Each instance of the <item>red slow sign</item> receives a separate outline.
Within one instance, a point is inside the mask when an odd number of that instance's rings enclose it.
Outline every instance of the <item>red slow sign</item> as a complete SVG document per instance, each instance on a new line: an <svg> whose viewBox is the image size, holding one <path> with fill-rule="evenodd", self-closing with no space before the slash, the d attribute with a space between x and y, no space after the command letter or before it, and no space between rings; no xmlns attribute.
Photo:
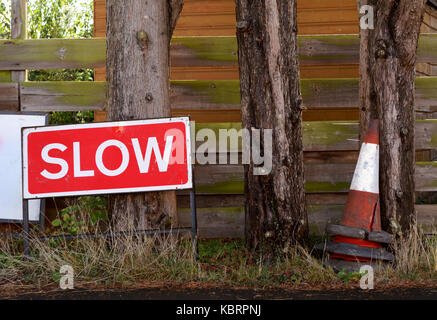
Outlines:
<svg viewBox="0 0 437 320"><path fill-rule="evenodd" d="M170 118L168 119L129 121L29 128L23 129L23 194L25 199L59 196L68 196L93 194L117 193L182 189L192 188L189 118Z"/></svg>

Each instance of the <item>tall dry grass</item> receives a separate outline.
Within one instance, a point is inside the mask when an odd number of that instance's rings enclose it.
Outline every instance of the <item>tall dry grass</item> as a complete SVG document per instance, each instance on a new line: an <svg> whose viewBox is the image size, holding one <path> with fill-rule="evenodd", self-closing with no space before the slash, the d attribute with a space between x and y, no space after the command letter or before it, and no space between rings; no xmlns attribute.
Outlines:
<svg viewBox="0 0 437 320"><path fill-rule="evenodd" d="M398 236L393 245L393 249L396 254L396 261L388 268L380 273L381 278L386 280L390 279L396 281L411 280L409 281L437 280L437 232L432 233L435 235L426 234L415 225L413 225L409 233Z"/></svg>
<svg viewBox="0 0 437 320"><path fill-rule="evenodd" d="M37 233L33 233L31 243L31 257L26 261L22 256L22 242L15 240L2 240L0 247L0 285L7 284L30 285L55 284L59 282L61 265L69 265L74 269L75 285L95 284L109 286L119 283L134 284L147 281L213 282L223 284L256 286L260 287L284 285L293 287L342 285L344 280L331 269L324 268L322 260L309 249L299 246L292 246L272 261L265 260L262 254L252 254L246 250L243 241L230 241L220 240L199 242L200 260L194 260L190 239L175 235L135 236L125 236L118 238L102 238L79 240L40 241ZM375 274L375 281L394 283L406 280L412 281L437 280L437 236L426 236L414 227L409 234L396 240L393 246L397 258L396 262L382 271ZM78 233L83 233L108 231L107 224L97 227L90 228L89 214L81 206L78 215L82 222L78 224L79 228Z"/></svg>

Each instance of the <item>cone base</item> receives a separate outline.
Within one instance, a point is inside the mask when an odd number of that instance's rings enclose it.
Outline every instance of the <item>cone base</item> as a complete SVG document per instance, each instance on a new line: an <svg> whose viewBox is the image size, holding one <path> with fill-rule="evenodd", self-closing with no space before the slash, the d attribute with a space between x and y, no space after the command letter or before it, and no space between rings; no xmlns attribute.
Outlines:
<svg viewBox="0 0 437 320"><path fill-rule="evenodd" d="M342 272L340 271L349 272L359 272L361 267L364 266L370 265L374 270L375 271L379 271L384 269L388 267L390 263L385 263L381 261L366 262L348 261L330 258L324 263L325 267L330 267L336 272Z"/></svg>
<svg viewBox="0 0 437 320"><path fill-rule="evenodd" d="M380 243L366 240L364 239L359 239L350 237L342 236L335 236L333 240L332 241L334 242L347 243L355 245L358 245L362 247L373 248L381 248L382 246Z"/></svg>
<svg viewBox="0 0 437 320"><path fill-rule="evenodd" d="M322 250L326 251L332 254L338 254L350 257L357 261L357 257L362 258L366 258L373 261L380 260L394 261L394 256L383 248L378 248L366 247L354 244L347 243L343 242L328 242L326 243L321 243L316 245L314 249Z"/></svg>

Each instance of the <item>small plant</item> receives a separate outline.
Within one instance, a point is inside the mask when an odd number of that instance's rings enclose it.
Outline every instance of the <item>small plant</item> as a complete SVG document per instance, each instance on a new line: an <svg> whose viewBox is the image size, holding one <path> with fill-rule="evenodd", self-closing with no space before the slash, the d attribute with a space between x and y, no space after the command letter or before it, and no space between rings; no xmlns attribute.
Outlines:
<svg viewBox="0 0 437 320"><path fill-rule="evenodd" d="M343 280L346 285L349 285L349 281L357 281L363 276L367 273L365 272L346 272L345 269L342 269L336 276Z"/></svg>
<svg viewBox="0 0 437 320"><path fill-rule="evenodd" d="M108 215L106 209L106 202L107 198L105 197L84 196L77 199L75 203L61 210L59 218L53 220L51 223L53 227L60 228L62 232L75 235L81 232L88 233L97 232L100 223L108 221Z"/></svg>

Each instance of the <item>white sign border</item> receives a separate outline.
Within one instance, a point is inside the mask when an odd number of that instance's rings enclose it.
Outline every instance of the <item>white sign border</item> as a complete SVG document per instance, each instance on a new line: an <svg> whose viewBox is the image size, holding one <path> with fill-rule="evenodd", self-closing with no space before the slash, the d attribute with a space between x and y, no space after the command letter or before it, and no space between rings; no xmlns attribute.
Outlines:
<svg viewBox="0 0 437 320"><path fill-rule="evenodd" d="M192 189L193 185L192 180L191 143L191 138L190 121L189 117L176 117L172 118L165 118L138 120L132 120L108 122L89 123L83 124L61 125L42 127L30 127L22 128L22 145L23 189L23 199L36 199L53 197L93 195L140 192L161 191L188 189ZM173 122L182 122L185 124L186 144L188 172L188 181L184 184L160 186L138 187L132 188L110 189L103 189L84 191L61 192L32 194L28 191L28 169L27 138L29 134L37 131L42 132L64 130L74 129L97 128L120 126L129 126L147 124L172 123Z"/></svg>

